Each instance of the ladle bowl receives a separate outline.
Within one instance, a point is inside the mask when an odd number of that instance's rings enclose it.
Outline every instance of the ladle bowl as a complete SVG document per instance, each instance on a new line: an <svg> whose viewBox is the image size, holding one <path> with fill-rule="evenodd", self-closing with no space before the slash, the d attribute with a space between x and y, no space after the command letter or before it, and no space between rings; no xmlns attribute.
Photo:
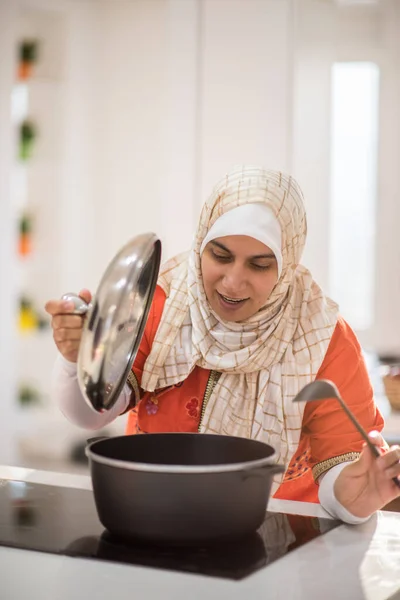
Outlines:
<svg viewBox="0 0 400 600"><path fill-rule="evenodd" d="M373 444L365 430L347 406L343 399L341 397L337 387L332 381L322 379L320 380L315 380L303 387L293 400L295 402L305 402L317 400L334 399L338 401L348 417L351 421L367 444L373 454L377 457L381 456L381 453L378 447ZM398 488L400 488L400 481L397 477L391 478Z"/></svg>

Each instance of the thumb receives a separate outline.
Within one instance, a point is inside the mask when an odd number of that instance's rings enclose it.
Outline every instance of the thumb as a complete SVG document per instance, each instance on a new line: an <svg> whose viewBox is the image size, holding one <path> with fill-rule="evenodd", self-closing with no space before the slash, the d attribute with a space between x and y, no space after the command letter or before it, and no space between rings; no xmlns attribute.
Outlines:
<svg viewBox="0 0 400 600"><path fill-rule="evenodd" d="M91 292L87 289L83 288L85 289L80 290L79 295L84 301L88 303L91 301L92 297L92 296Z"/></svg>
<svg viewBox="0 0 400 600"><path fill-rule="evenodd" d="M360 474L370 469L376 459L376 457L368 445L364 442L362 447L362 451L359 459L354 462L354 466L357 473L355 474ZM378 431L372 431L368 433L368 437L372 444L380 449L380 452L383 453L387 445L384 439Z"/></svg>
<svg viewBox="0 0 400 600"><path fill-rule="evenodd" d="M388 450L388 446L385 440L382 435L378 431L374 430L369 432L368 437L372 444L376 446L380 449L382 453Z"/></svg>

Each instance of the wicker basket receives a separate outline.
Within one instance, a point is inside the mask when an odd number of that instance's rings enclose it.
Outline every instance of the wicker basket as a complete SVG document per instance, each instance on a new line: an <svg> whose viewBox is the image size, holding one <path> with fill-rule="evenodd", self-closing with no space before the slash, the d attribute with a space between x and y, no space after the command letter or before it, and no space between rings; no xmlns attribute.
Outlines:
<svg viewBox="0 0 400 600"><path fill-rule="evenodd" d="M385 390L386 395L391 406L393 410L400 410L400 376L393 376L388 374L383 376L383 382Z"/></svg>

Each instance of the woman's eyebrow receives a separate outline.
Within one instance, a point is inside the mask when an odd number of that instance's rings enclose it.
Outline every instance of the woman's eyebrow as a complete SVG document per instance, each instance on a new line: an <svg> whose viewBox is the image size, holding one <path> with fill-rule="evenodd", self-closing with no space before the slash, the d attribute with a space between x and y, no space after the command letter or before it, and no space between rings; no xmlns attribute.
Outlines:
<svg viewBox="0 0 400 600"><path fill-rule="evenodd" d="M211 244L230 254L232 254L230 250L222 244L214 240L210 241Z"/></svg>

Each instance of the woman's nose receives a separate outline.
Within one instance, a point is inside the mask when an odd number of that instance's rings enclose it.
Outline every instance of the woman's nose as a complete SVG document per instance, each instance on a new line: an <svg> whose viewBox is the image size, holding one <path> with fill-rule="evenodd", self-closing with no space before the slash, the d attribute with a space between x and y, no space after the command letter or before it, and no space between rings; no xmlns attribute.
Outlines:
<svg viewBox="0 0 400 600"><path fill-rule="evenodd" d="M239 265L227 265L224 271L223 282L225 291L233 294L238 293L246 288L246 279L245 274L243 268Z"/></svg>

